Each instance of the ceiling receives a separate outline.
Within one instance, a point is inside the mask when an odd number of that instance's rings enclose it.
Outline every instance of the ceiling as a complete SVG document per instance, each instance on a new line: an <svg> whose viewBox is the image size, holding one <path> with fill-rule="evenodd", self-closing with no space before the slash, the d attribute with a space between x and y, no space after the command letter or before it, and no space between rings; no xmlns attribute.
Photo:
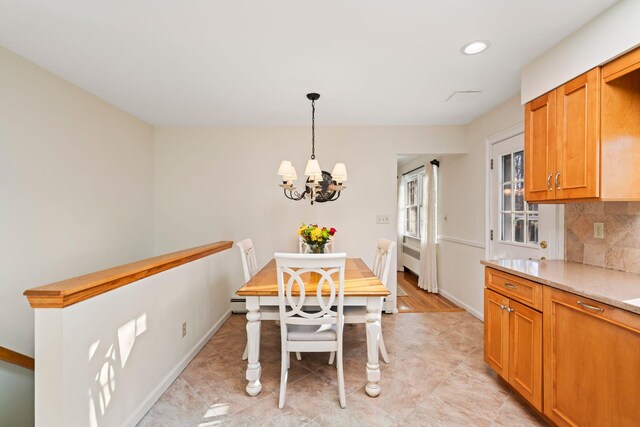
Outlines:
<svg viewBox="0 0 640 427"><path fill-rule="evenodd" d="M447 0L279 0L271 1L249 0L134 0L0 0L0 44L130 113L154 125L200 126L307 125L310 120L310 106L304 94L315 91L323 95L316 105L318 125L413 125L466 124L519 91L519 69L613 4L615 0ZM459 50L465 43L478 39L490 40L492 46L482 54L464 57ZM457 102L444 102L454 91L482 90L482 94Z"/></svg>

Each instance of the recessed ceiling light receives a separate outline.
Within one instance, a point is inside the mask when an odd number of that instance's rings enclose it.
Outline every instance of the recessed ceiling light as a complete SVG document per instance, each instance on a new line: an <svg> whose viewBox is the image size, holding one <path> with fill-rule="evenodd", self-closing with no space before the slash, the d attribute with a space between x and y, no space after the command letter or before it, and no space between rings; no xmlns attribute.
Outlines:
<svg viewBox="0 0 640 427"><path fill-rule="evenodd" d="M489 41L483 40L477 40L467 44L462 47L461 52L466 55L472 55L480 53L487 49L490 45Z"/></svg>

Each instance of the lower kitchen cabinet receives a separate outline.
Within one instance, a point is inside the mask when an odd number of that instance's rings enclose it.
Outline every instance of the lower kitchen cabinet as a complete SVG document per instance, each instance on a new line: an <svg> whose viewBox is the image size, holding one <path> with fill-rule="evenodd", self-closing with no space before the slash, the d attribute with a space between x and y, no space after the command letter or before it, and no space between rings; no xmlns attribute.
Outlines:
<svg viewBox="0 0 640 427"><path fill-rule="evenodd" d="M555 423L561 426L640 426L640 316L629 312L546 286L543 292L544 334L544 414Z"/></svg>
<svg viewBox="0 0 640 427"><path fill-rule="evenodd" d="M487 364L491 367L538 410L542 412L542 317L541 313L489 289L485 289L485 346L484 357Z"/></svg>

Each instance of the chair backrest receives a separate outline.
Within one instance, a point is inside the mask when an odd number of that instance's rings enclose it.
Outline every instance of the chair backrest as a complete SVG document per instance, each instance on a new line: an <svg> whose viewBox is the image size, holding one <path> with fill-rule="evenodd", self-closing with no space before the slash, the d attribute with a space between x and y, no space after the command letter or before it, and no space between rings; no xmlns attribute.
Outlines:
<svg viewBox="0 0 640 427"><path fill-rule="evenodd" d="M300 254L308 253L308 246L307 244L301 236L298 236L299 252ZM330 238L325 245L325 253L333 253L335 236L331 236Z"/></svg>
<svg viewBox="0 0 640 427"><path fill-rule="evenodd" d="M281 327L285 333L287 324L309 325L343 324L344 282L346 254L299 254L275 253L277 271L279 307ZM305 304L313 307L313 311L305 311ZM328 294L322 295L323 288ZM335 311L331 309L334 306L338 307Z"/></svg>
<svg viewBox="0 0 640 427"><path fill-rule="evenodd" d="M376 252L374 262L373 271L384 286L386 286L388 278L391 260L396 243L386 239L379 239L377 243Z"/></svg>
<svg viewBox="0 0 640 427"><path fill-rule="evenodd" d="M251 239L246 239L237 243L237 247L239 248L242 258L243 270L246 283L257 273L258 269L255 253L254 247Z"/></svg>

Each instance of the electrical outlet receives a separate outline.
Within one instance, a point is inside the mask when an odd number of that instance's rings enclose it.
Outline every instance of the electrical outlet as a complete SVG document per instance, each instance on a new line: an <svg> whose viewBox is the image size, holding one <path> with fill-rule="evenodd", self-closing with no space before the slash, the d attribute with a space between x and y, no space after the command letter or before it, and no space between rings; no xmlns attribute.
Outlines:
<svg viewBox="0 0 640 427"><path fill-rule="evenodd" d="M185 337L187 333L187 324L185 321L182 325L182 337Z"/></svg>
<svg viewBox="0 0 640 427"><path fill-rule="evenodd" d="M390 222L390 220L389 215L377 215L377 224L389 224Z"/></svg>
<svg viewBox="0 0 640 427"><path fill-rule="evenodd" d="M605 230L604 223L602 222L594 222L594 228L593 237L597 239L604 239L605 235Z"/></svg>

